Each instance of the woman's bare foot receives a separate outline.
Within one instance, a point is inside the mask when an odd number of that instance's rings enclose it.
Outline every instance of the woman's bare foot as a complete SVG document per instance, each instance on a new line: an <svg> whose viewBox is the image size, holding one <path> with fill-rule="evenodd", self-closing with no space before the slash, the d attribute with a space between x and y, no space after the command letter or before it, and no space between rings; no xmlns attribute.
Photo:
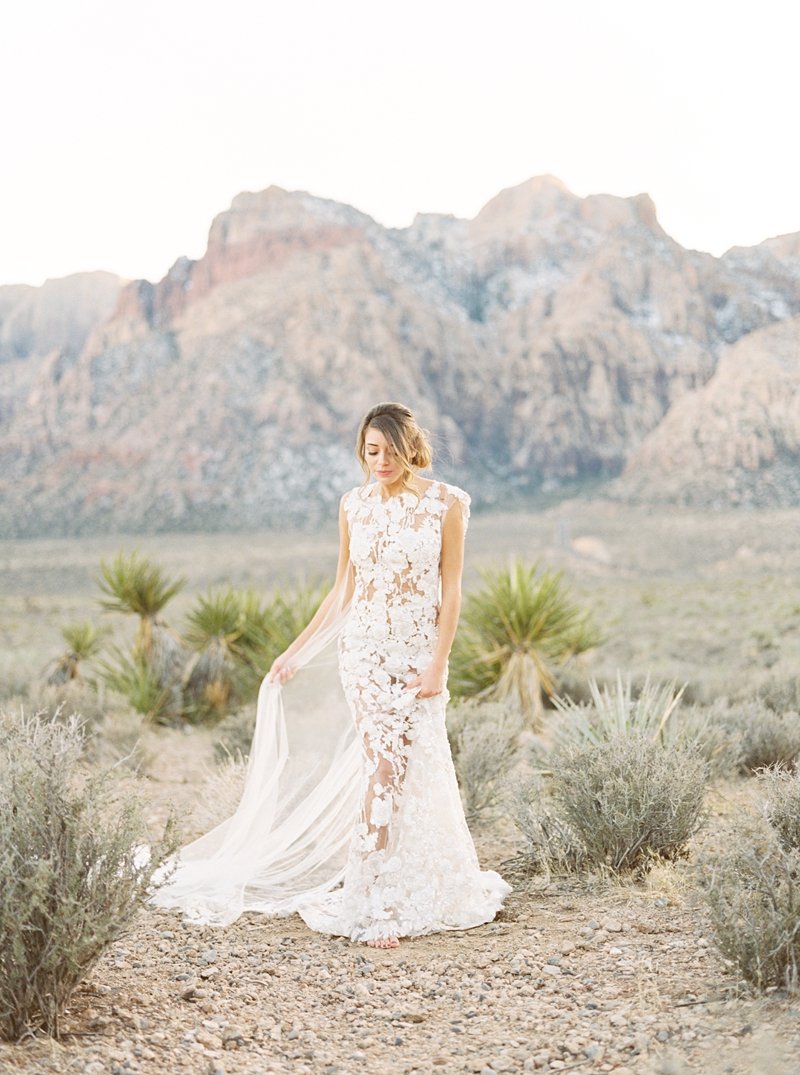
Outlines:
<svg viewBox="0 0 800 1075"><path fill-rule="evenodd" d="M400 943L399 939L395 937L389 938L380 938L368 940L366 944L371 947L381 949L389 949L399 947Z"/></svg>

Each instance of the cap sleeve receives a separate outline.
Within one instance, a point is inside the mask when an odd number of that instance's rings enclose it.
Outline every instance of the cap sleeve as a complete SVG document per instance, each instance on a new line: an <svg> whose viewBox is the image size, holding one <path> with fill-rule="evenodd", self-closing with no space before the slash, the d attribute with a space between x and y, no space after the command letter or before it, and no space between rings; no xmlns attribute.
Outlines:
<svg viewBox="0 0 800 1075"><path fill-rule="evenodd" d="M470 513L471 498L466 492L455 486L449 485L444 485L444 499L445 509L449 509L453 504L457 502L461 505L462 517L465 531L467 530Z"/></svg>

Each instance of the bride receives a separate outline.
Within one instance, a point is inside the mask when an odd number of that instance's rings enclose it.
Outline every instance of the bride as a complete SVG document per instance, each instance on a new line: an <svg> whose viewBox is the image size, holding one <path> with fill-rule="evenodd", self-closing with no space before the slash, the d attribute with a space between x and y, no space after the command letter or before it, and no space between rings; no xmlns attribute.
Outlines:
<svg viewBox="0 0 800 1075"><path fill-rule="evenodd" d="M173 878L153 897L159 905L177 907L200 921L225 925L245 910L284 914L298 911L310 928L383 948L397 947L400 938L443 930L471 928L494 918L510 888L494 871L481 872L464 816L445 729L447 662L458 622L465 533L469 515L469 496L457 487L419 477L432 464L431 446L409 410L398 403L380 403L361 422L355 451L366 475L365 484L342 497L339 516L340 552L335 585L308 626L274 663L260 691L257 722L242 799L233 817L182 851ZM322 682L338 641L339 698ZM342 686L350 718L340 732ZM311 675L301 690L289 683L298 672ZM296 691L283 705L284 683Z"/></svg>

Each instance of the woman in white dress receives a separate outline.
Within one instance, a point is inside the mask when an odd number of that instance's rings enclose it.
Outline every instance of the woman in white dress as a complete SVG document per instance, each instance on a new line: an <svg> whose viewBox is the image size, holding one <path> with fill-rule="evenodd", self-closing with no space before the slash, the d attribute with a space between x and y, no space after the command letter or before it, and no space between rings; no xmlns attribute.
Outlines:
<svg viewBox="0 0 800 1075"><path fill-rule="evenodd" d="M159 905L178 907L200 921L225 924L247 909L286 914L297 910L312 929L381 948L396 947L402 937L477 926L493 919L510 888L494 871L481 872L463 812L445 728L447 664L459 617L464 543L470 499L462 490L418 475L431 464L431 449L409 410L398 403L383 403L372 409L361 422L356 451L368 479L342 498L339 521L340 553L335 586L309 625L273 665L259 696L259 711L244 794L235 816L181 852L179 866L169 885L155 895ZM338 671L351 718L337 747L327 750L288 746L291 729L308 720L309 692L296 701L297 718L285 720L281 692L298 671L319 666L318 656L338 641ZM318 739L333 725L335 704L328 692L316 692L325 702L306 739Z"/></svg>

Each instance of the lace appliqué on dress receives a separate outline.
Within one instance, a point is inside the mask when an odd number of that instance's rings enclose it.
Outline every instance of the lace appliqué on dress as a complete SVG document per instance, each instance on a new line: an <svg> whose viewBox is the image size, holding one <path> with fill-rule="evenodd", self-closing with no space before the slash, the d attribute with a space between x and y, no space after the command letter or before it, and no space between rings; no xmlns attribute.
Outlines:
<svg viewBox="0 0 800 1075"><path fill-rule="evenodd" d="M311 927L361 940L413 935L449 928L467 928L492 919L510 888L495 872L482 873L464 817L445 729L446 694L422 700L404 687L429 665L436 647L441 585L440 567L443 523L447 512L458 502L466 526L469 515L469 496L460 489L434 481L420 497L407 492L383 501L376 487L354 489L345 499L355 584L351 611L339 642L340 676L362 746L363 778L360 815L356 823L343 888L299 910Z"/></svg>

